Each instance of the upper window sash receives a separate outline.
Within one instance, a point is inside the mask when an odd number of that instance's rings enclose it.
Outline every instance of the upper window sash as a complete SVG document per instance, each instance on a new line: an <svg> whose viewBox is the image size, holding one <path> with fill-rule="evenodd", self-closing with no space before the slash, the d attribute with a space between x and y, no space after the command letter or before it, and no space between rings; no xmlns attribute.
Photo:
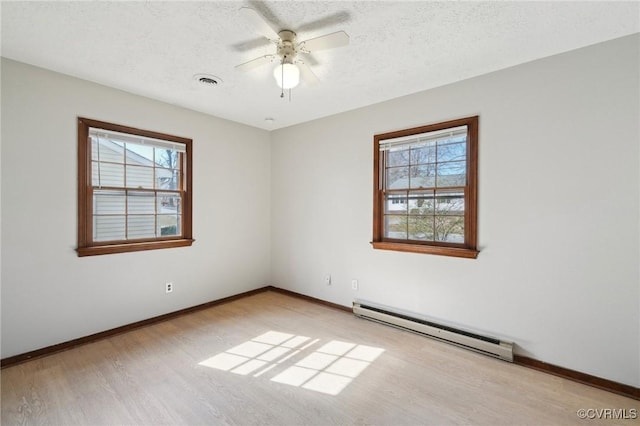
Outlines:
<svg viewBox="0 0 640 426"><path fill-rule="evenodd" d="M91 185L95 188L111 187L122 188L168 190L180 190L184 182L183 172L183 155L186 151L186 144L155 139L138 137L115 132L110 132L94 128L89 128L89 142L91 146ZM165 186L168 182L173 182L173 187Z"/></svg>

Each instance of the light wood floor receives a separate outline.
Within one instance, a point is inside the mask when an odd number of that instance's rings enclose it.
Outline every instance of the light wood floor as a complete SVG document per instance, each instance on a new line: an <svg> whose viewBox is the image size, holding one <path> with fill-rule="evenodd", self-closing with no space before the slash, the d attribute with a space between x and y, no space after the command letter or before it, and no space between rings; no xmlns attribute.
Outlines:
<svg viewBox="0 0 640 426"><path fill-rule="evenodd" d="M498 425L638 424L636 420L580 420L575 412L580 409L640 409L640 402L369 321L341 311L274 292L266 292L2 370L1 425L45 424L52 425L214 425L221 424L328 425L332 424L427 425L461 424Z"/></svg>

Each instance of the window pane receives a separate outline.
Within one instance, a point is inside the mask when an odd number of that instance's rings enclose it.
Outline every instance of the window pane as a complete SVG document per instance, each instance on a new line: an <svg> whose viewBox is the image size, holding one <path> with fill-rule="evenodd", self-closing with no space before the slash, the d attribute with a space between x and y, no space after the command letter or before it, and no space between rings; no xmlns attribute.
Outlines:
<svg viewBox="0 0 640 426"><path fill-rule="evenodd" d="M466 161L457 161L455 162L443 163L437 165L437 187L460 186L466 186Z"/></svg>
<svg viewBox="0 0 640 426"><path fill-rule="evenodd" d="M407 216L401 215L385 215L385 224L384 228L385 232L385 237L390 238L403 239L407 239Z"/></svg>
<svg viewBox="0 0 640 426"><path fill-rule="evenodd" d="M170 189L174 190L178 189L179 183L179 170L175 169L156 168L156 189Z"/></svg>
<svg viewBox="0 0 640 426"><path fill-rule="evenodd" d="M125 201L126 199L124 191L107 191L95 190L93 200L94 201L93 206L94 214L100 215L101 214L125 214Z"/></svg>
<svg viewBox="0 0 640 426"><path fill-rule="evenodd" d="M411 191L409 195L408 204L408 210L409 214L414 215L418 215L433 214L435 210L434 209L434 191L433 190L429 191Z"/></svg>
<svg viewBox="0 0 640 426"><path fill-rule="evenodd" d="M416 240L433 241L433 232L434 220L433 216L409 216L408 221L409 239Z"/></svg>
<svg viewBox="0 0 640 426"><path fill-rule="evenodd" d="M386 160L389 167L396 166L405 166L409 165L409 149L395 150L391 150L387 151L387 156Z"/></svg>
<svg viewBox="0 0 640 426"><path fill-rule="evenodd" d="M136 164L149 166L153 166L154 162L154 151L153 147L147 145L143 145L134 143L126 143L127 164Z"/></svg>
<svg viewBox="0 0 640 426"><path fill-rule="evenodd" d="M155 160L157 165L161 167L170 169L174 169L178 168L179 153L173 150L164 148L155 148Z"/></svg>
<svg viewBox="0 0 640 426"><path fill-rule="evenodd" d="M443 191L441 190L437 192L436 201L437 215L464 215L465 208L464 195L464 191L451 191L453 190Z"/></svg>
<svg viewBox="0 0 640 426"><path fill-rule="evenodd" d="M409 187L409 167L394 167L386 170L387 175L386 178L386 189L404 189Z"/></svg>
<svg viewBox="0 0 640 426"><path fill-rule="evenodd" d="M181 215L158 215L158 236L181 236Z"/></svg>
<svg viewBox="0 0 640 426"><path fill-rule="evenodd" d="M122 143L112 141L105 138L92 138L92 160L96 161L117 163L122 164L124 161L124 148Z"/></svg>
<svg viewBox="0 0 640 426"><path fill-rule="evenodd" d="M179 194L172 193L160 192L157 199L158 207L158 213L165 214L178 214L182 213L182 199Z"/></svg>
<svg viewBox="0 0 640 426"><path fill-rule="evenodd" d="M464 243L464 216L435 216L435 230L434 240L438 241L458 243Z"/></svg>
<svg viewBox="0 0 640 426"><path fill-rule="evenodd" d="M428 165L412 166L410 168L410 188L430 188L435 187L436 164L426 164Z"/></svg>
<svg viewBox="0 0 640 426"><path fill-rule="evenodd" d="M127 165L126 170L127 175L126 178L126 183L128 188L146 188L153 189L153 168L147 167L133 166Z"/></svg>
<svg viewBox="0 0 640 426"><path fill-rule="evenodd" d="M453 161L464 161L466 158L466 138L463 138L461 142L454 143L438 144L437 160L438 162Z"/></svg>
<svg viewBox="0 0 640 426"><path fill-rule="evenodd" d="M435 142L430 142L425 145L411 150L411 164L416 164L435 163L436 159L436 147Z"/></svg>
<svg viewBox="0 0 640 426"><path fill-rule="evenodd" d="M124 166L119 164L104 163L92 162L92 185L98 187L102 186L113 187L124 187Z"/></svg>
<svg viewBox="0 0 640 426"><path fill-rule="evenodd" d="M125 240L125 220L126 218L123 214L118 216L94 216L94 241L100 241Z"/></svg>
<svg viewBox="0 0 640 426"><path fill-rule="evenodd" d="M155 215L128 215L128 239L151 238L156 237L155 230Z"/></svg>
<svg viewBox="0 0 640 426"><path fill-rule="evenodd" d="M406 194L401 194L396 193L394 194L387 194L386 196L385 209L385 213L407 213L407 198Z"/></svg>
<svg viewBox="0 0 640 426"><path fill-rule="evenodd" d="M129 191L127 199L128 214L155 214L155 194L152 192L137 192Z"/></svg>

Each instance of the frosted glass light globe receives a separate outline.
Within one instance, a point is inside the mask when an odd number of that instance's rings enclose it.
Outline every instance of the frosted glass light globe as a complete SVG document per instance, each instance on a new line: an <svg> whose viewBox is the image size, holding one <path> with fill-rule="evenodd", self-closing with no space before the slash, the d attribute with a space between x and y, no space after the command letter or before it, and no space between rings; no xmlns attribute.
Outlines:
<svg viewBox="0 0 640 426"><path fill-rule="evenodd" d="M274 77L279 87L286 89L290 89L295 87L299 84L300 76L300 72L297 66L289 63L285 63L277 66L274 70Z"/></svg>

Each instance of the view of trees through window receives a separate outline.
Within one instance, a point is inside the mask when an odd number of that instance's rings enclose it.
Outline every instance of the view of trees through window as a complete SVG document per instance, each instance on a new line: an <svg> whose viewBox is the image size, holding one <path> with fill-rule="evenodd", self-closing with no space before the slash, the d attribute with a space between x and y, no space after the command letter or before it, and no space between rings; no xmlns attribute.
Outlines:
<svg viewBox="0 0 640 426"><path fill-rule="evenodd" d="M384 151L385 183L385 236L388 238L429 241L464 242L464 187L466 183L466 127L457 134L451 133L442 135L438 138L429 140L428 135L423 138L418 137L403 144L390 147Z"/></svg>

